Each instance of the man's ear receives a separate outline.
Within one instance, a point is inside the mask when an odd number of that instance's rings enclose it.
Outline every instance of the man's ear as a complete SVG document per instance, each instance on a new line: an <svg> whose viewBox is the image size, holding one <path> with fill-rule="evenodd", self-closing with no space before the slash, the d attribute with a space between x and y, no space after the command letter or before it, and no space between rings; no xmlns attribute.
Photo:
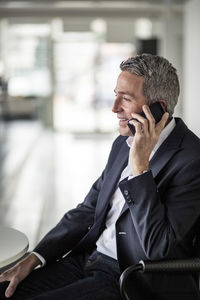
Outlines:
<svg viewBox="0 0 200 300"><path fill-rule="evenodd" d="M167 104L166 100L160 99L162 100L158 100L158 102L160 102L165 110L166 110L167 106Z"/></svg>

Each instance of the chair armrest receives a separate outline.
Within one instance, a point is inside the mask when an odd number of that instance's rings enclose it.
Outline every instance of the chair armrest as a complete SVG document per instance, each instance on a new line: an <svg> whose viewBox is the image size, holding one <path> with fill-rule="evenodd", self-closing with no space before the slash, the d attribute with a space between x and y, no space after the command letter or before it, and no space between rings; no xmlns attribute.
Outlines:
<svg viewBox="0 0 200 300"><path fill-rule="evenodd" d="M147 273L148 272L163 272L165 273L170 272L177 273L190 272L188 273L199 272L200 270L200 258L192 258L190 259L180 259L176 260L156 261L153 262L149 261L140 261L140 263L143 266L142 271Z"/></svg>
<svg viewBox="0 0 200 300"><path fill-rule="evenodd" d="M139 264L130 266L131 267L126 268L120 277L120 291L121 295L124 299L128 299L128 297L125 289L126 281L129 275L134 272L137 271L141 271L145 273L151 273L155 272L160 273L189 273L200 272L200 259L198 258L194 258L190 259L173 260L159 261L140 261Z"/></svg>

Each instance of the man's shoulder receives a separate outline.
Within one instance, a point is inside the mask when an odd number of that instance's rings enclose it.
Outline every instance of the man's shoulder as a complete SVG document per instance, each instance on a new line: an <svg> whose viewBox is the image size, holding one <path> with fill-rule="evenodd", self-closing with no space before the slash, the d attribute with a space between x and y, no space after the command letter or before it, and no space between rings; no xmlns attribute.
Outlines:
<svg viewBox="0 0 200 300"><path fill-rule="evenodd" d="M175 118L176 120L177 125L179 126L179 130L183 130L184 136L184 140L187 144L188 142L189 140L192 143L197 144L195 145L200 146L200 138L190 129L189 129L182 119L178 118ZM190 146L189 143L188 146Z"/></svg>
<svg viewBox="0 0 200 300"><path fill-rule="evenodd" d="M194 156L195 157L199 157L200 147L200 138L192 131L191 131L181 119L178 119L179 124L178 124L179 126L177 134L181 134L180 131L181 128L182 132L181 144L180 146L183 152L188 154L188 158L190 159Z"/></svg>

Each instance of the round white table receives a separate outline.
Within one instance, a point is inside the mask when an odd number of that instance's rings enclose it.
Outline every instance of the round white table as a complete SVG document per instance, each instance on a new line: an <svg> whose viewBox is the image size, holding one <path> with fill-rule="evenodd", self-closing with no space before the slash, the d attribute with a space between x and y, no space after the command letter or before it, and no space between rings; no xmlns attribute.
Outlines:
<svg viewBox="0 0 200 300"><path fill-rule="evenodd" d="M19 259L27 252L29 245L28 239L25 234L17 230L11 228L5 227L1 227L0 225L0 268L2 268L10 264Z"/></svg>

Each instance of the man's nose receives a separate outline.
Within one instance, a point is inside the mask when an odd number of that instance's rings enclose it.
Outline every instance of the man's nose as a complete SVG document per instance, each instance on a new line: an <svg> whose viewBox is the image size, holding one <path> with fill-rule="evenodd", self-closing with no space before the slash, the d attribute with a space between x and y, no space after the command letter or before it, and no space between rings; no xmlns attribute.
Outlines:
<svg viewBox="0 0 200 300"><path fill-rule="evenodd" d="M116 113L120 111L121 109L121 102L119 98L116 98L113 105L112 110L112 112Z"/></svg>

